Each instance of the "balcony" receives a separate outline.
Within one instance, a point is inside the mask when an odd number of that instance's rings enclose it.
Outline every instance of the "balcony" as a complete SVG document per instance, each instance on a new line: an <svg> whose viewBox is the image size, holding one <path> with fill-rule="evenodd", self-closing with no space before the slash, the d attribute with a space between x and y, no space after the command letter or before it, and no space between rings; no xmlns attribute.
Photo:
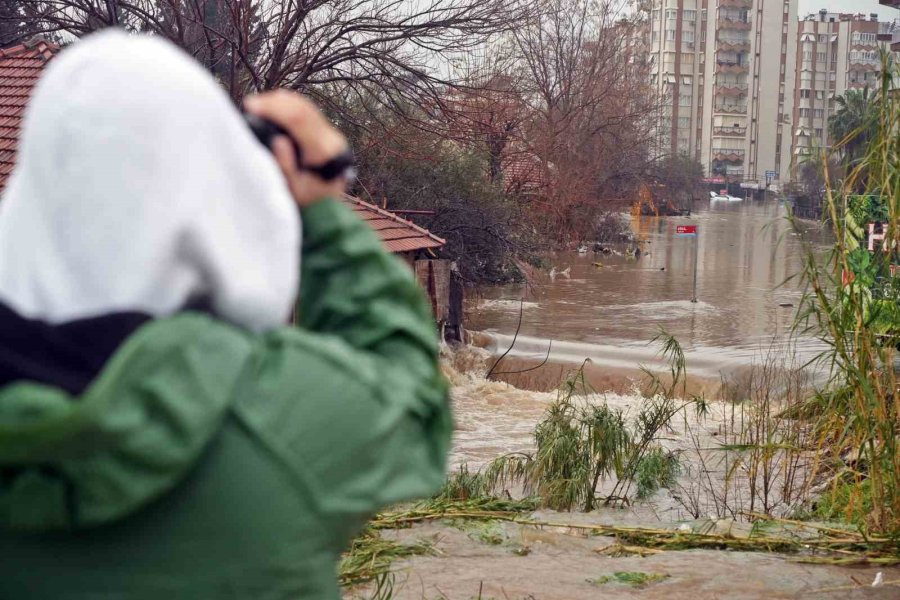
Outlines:
<svg viewBox="0 0 900 600"><path fill-rule="evenodd" d="M714 112L722 114L741 114L745 115L747 111L747 104L715 104L714 107Z"/></svg>
<svg viewBox="0 0 900 600"><path fill-rule="evenodd" d="M716 83L714 90L716 95L729 98L735 98L744 97L747 95L748 85L745 83L736 83L726 82L724 83Z"/></svg>
<svg viewBox="0 0 900 600"><path fill-rule="evenodd" d="M720 0L719 5L720 7L724 7L744 9L750 9L752 6L752 0Z"/></svg>
<svg viewBox="0 0 900 600"><path fill-rule="evenodd" d="M719 59L717 62L716 73L725 73L744 74L749 73L749 65L746 63L741 64L733 61L723 60Z"/></svg>
<svg viewBox="0 0 900 600"><path fill-rule="evenodd" d="M750 44L749 40L731 39L717 39L717 49L724 51L737 52L749 52L750 48Z"/></svg>
<svg viewBox="0 0 900 600"><path fill-rule="evenodd" d="M900 51L900 23L895 23L893 29L891 33L890 45L891 51L895 52Z"/></svg>
<svg viewBox="0 0 900 600"><path fill-rule="evenodd" d="M749 31L752 27L751 23L747 20L736 18L719 18L717 22L719 29L729 29L734 30Z"/></svg>
<svg viewBox="0 0 900 600"><path fill-rule="evenodd" d="M722 148L712 148L712 158L719 161L738 162L743 162L745 154L745 150Z"/></svg>
<svg viewBox="0 0 900 600"><path fill-rule="evenodd" d="M723 126L713 127L713 135L721 137L744 137L747 131L747 127Z"/></svg>

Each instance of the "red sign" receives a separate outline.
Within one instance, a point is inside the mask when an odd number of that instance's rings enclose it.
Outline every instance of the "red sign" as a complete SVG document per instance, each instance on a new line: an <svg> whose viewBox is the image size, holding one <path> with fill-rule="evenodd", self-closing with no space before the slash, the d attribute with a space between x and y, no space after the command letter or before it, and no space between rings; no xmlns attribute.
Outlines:
<svg viewBox="0 0 900 600"><path fill-rule="evenodd" d="M697 225L677 225L676 228L676 235L697 235Z"/></svg>

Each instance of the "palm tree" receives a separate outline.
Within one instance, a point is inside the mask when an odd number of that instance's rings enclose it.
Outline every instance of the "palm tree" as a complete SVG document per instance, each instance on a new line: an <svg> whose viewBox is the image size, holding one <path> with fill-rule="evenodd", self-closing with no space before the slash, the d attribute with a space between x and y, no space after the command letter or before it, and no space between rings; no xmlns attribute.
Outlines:
<svg viewBox="0 0 900 600"><path fill-rule="evenodd" d="M862 89L850 89L836 99L838 109L829 119L829 131L830 137L839 149L847 165L853 164L859 158L861 150L865 148L872 136L872 132L876 121L876 105L878 96L866 86Z"/></svg>

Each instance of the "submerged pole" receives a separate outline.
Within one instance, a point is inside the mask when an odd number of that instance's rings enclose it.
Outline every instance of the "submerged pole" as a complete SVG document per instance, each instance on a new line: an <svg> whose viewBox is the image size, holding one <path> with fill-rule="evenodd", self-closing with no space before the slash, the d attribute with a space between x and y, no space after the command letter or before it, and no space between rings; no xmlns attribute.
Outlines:
<svg viewBox="0 0 900 600"><path fill-rule="evenodd" d="M697 296L697 283L698 267L699 245L699 233L697 232L694 236L694 250L693 279L693 290L691 300L694 304L698 301Z"/></svg>

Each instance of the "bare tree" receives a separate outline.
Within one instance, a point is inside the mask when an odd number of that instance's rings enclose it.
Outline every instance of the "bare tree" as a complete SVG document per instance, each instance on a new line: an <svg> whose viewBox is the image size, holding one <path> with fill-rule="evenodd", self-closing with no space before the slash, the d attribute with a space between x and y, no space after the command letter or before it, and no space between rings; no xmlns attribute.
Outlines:
<svg viewBox="0 0 900 600"><path fill-rule="evenodd" d="M29 33L25 23L25 16L19 5L18 0L0 0L0 49L17 44L26 39Z"/></svg>
<svg viewBox="0 0 900 600"><path fill-rule="evenodd" d="M341 104L374 96L384 103L399 108L410 101L421 106L423 96L439 97L437 91L454 82L440 75L442 58L482 45L487 37L512 27L527 8L528 0L426 0L420 3L403 0L147 0L15 0L29 17L32 32L57 33L78 37L105 27L115 26L162 35L185 49L216 74L236 101L249 92L281 87L294 88L316 95L339 111Z"/></svg>
<svg viewBox="0 0 900 600"><path fill-rule="evenodd" d="M622 10L624 3L613 0L549 0L540 14L514 33L525 70L523 93L531 112L527 137L532 151L541 161L545 186L536 214L562 238L585 235L594 215L615 203L627 203L648 159L657 99L651 88L638 33L639 23Z"/></svg>

